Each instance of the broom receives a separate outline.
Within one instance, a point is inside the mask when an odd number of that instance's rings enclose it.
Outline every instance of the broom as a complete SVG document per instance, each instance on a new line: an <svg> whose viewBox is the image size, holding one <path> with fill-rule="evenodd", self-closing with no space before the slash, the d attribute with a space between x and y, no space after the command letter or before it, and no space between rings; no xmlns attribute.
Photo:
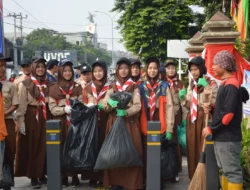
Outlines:
<svg viewBox="0 0 250 190"><path fill-rule="evenodd" d="M206 139L204 138L202 149L202 151L200 155L200 160L197 166L196 170L192 179L189 186L188 190L206 190L206 175L205 158L205 151ZM208 114L206 114L205 117L205 127L209 126L208 125Z"/></svg>

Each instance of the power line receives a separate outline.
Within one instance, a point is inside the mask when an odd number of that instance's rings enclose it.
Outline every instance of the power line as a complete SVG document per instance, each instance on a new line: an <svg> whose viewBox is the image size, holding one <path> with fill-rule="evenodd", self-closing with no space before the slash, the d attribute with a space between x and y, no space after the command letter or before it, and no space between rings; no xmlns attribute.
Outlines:
<svg viewBox="0 0 250 190"><path fill-rule="evenodd" d="M12 0L13 2L21 8L28 14L33 18L43 25L47 28L52 29L50 30L54 30L43 23L35 17L29 12L18 3L14 0Z"/></svg>
<svg viewBox="0 0 250 190"><path fill-rule="evenodd" d="M15 24L10 23L4 21L3 23L6 24L15 26L13 25ZM24 28L33 30L37 28L35 28L23 27Z"/></svg>
<svg viewBox="0 0 250 190"><path fill-rule="evenodd" d="M11 13L15 13L5 8L2 8L5 10Z"/></svg>

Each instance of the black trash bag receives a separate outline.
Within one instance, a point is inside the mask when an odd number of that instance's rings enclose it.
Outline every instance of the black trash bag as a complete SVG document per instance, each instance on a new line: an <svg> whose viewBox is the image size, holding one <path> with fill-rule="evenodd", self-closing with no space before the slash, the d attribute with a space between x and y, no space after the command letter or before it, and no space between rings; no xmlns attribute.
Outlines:
<svg viewBox="0 0 250 190"><path fill-rule="evenodd" d="M8 164L4 163L2 169L2 179L0 179L0 188L5 188L9 187L14 186L14 181L12 175L13 177L13 175L10 168Z"/></svg>
<svg viewBox="0 0 250 190"><path fill-rule="evenodd" d="M137 166L138 167L142 167L142 162L137 151L130 135L126 127L125 123L125 119L122 117L117 117L114 123L103 144L98 156L94 170L100 170L116 168L133 167ZM120 109L125 109L132 97L131 93L123 92L116 92L118 93L112 94L110 98L119 102L117 107Z"/></svg>
<svg viewBox="0 0 250 190"><path fill-rule="evenodd" d="M62 160L63 168L70 171L75 171L90 170L94 168L95 164L98 154L98 108L96 105L89 107L86 106L77 100L73 101L70 101L72 107L71 116L70 120L71 124L68 131L68 135L65 142L63 150L63 158Z"/></svg>
<svg viewBox="0 0 250 190"><path fill-rule="evenodd" d="M165 137L162 139L161 150L161 178L164 180L170 180L178 176L179 168L178 158L177 153L177 144L173 141L166 140Z"/></svg>

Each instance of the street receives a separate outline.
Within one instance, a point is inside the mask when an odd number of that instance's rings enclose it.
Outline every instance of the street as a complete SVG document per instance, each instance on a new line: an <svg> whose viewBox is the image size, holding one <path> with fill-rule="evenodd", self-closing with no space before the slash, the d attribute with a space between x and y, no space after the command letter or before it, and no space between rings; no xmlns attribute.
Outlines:
<svg viewBox="0 0 250 190"><path fill-rule="evenodd" d="M187 162L186 157L183 157L183 170L180 174L180 181L177 183L170 183L170 182L165 184L165 189L168 190L187 190L189 182L188 175L187 166ZM30 180L25 177L21 177L19 178L15 178L15 184L16 182L15 188L11 188L14 190L31 190L30 185ZM71 190L79 189L90 190L94 190L94 188L92 188L88 187L88 181L81 181L81 183L80 187L76 188L68 187L64 189ZM48 188L44 186L40 189L42 190L46 190ZM101 190L100 188L99 190Z"/></svg>

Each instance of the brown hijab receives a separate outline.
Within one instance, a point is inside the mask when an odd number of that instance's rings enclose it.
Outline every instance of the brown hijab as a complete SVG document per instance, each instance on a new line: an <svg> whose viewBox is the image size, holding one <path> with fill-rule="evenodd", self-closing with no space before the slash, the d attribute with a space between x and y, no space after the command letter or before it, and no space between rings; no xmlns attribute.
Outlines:
<svg viewBox="0 0 250 190"><path fill-rule="evenodd" d="M77 96L79 96L82 92L82 90L81 85L79 85L74 82L74 71L72 66L70 65L72 64L66 64L63 66L59 66L58 69L58 80L55 84L51 86L49 92L49 96L57 100L65 99L66 97L62 92L59 87L59 86L67 93L68 93L70 88L73 83L74 86L73 91L70 96L72 97ZM70 80L66 80L63 76L63 73L66 66L70 66L72 72L72 76Z"/></svg>
<svg viewBox="0 0 250 190"><path fill-rule="evenodd" d="M46 88L43 88L43 90L45 97L48 95L48 86L50 86L50 84L46 79L46 67L45 62L36 62L38 63L33 62L30 67L31 71L31 76L33 76L41 85L44 84L46 85ZM30 76L29 78L25 79L23 82L24 85L29 92L32 97L37 100L40 96L40 91L38 87L36 85L32 80ZM44 64L45 70L44 75L42 76L38 76L36 73L37 66L41 63Z"/></svg>
<svg viewBox="0 0 250 190"><path fill-rule="evenodd" d="M118 91L116 87L116 81L117 81L121 84L119 85L123 85L125 84L127 80L131 78L131 68L130 64L127 64L129 67L129 72L128 76L124 77L124 78L119 75L119 69L122 64L126 64L125 62L123 63L122 61L119 65L118 63L116 67L115 79L116 79L114 83L112 85L113 89L115 89L115 91ZM133 91L135 87L134 83L133 85L128 86L126 90L128 92L133 92Z"/></svg>

